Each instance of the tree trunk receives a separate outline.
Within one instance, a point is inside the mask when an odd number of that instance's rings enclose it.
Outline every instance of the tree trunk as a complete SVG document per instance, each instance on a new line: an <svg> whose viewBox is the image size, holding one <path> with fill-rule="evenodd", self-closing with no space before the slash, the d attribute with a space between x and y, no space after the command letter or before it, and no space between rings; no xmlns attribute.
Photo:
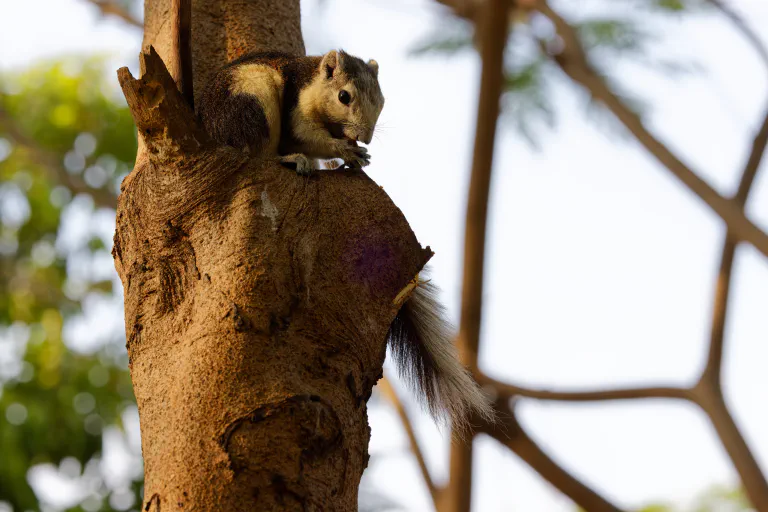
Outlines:
<svg viewBox="0 0 768 512"><path fill-rule="evenodd" d="M325 171L306 179L270 160L261 160L211 142L176 87L157 53L148 48L142 55L142 77L136 81L124 67L117 73L143 143L134 169L124 182L118 202L114 257L124 287L126 332L131 374L140 414L145 474L145 510L251 511L256 510L356 510L359 480L368 460L367 400L382 371L386 334L399 306L393 300L429 259L431 251L421 248L404 217L381 188L360 171ZM250 49L302 50L298 0L194 0L192 12L194 91L199 94L212 70ZM171 0L145 1L145 45L153 44L168 63L171 37L163 31Z"/></svg>

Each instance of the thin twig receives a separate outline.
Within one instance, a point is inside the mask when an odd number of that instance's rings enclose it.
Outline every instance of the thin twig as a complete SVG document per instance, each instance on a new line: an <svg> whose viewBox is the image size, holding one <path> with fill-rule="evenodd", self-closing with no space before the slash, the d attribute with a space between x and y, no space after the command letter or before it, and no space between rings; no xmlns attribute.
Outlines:
<svg viewBox="0 0 768 512"><path fill-rule="evenodd" d="M472 168L469 187L465 229L461 314L458 341L462 362L470 368L476 369L480 337L487 216L493 157L503 80L504 54L508 32L506 0L487 0L478 23L482 68ZM472 477L472 439L452 441L450 465L450 480L445 492L444 509L440 512L470 512Z"/></svg>
<svg viewBox="0 0 768 512"><path fill-rule="evenodd" d="M522 397L550 401L581 402L604 401L639 399L672 399L691 400L691 390L680 387L644 387L578 391L558 391L534 389L500 382L484 375L476 375L476 379L481 386L493 389L501 396L505 398Z"/></svg>
<svg viewBox="0 0 768 512"><path fill-rule="evenodd" d="M412 454L415 456L425 482L433 501L435 508L437 508L440 489L434 483L429 472L424 456L417 439L412 424L402 401L393 387L386 377L379 380L377 385L380 386L382 392L391 403L397 412L399 417L408 437Z"/></svg>
<svg viewBox="0 0 768 512"><path fill-rule="evenodd" d="M143 23L137 19L118 3L110 1L94 0L86 0L90 3L98 7L104 16L113 16L121 19L134 27L143 28Z"/></svg>
<svg viewBox="0 0 768 512"><path fill-rule="evenodd" d="M713 385L720 387L722 361L724 346L724 338L727 321L728 306L732 277L732 270L738 241L727 231L721 254L720 264L715 291L713 308L709 350L707 362L701 378L710 381Z"/></svg>
<svg viewBox="0 0 768 512"><path fill-rule="evenodd" d="M553 486L572 500L582 509L591 512L620 512L621 509L576 478L550 458L525 431L517 420L513 408L509 406L509 400L499 400L496 405L499 422L495 424L485 424L481 427L483 432L489 435L511 450Z"/></svg>
<svg viewBox="0 0 768 512"><path fill-rule="evenodd" d="M715 294L708 358L707 363L696 388L697 400L710 419L740 476L747 494L758 511L768 510L768 485L760 467L748 447L724 401L721 384L722 363L728 312L729 298L737 240L728 232L723 243L721 260ZM763 122L756 135L734 199L743 207L747 200L768 144L768 112L766 112Z"/></svg>
<svg viewBox="0 0 768 512"><path fill-rule="evenodd" d="M728 5L720 0L707 0L716 8L731 21L734 25L750 43L766 67L768 67L768 49L759 37L739 14Z"/></svg>
<svg viewBox="0 0 768 512"><path fill-rule="evenodd" d="M589 90L594 97L604 103L650 152L726 221L728 232L725 240L730 239L734 252L737 239L751 242L759 251L768 256L768 236L748 220L744 214L743 204L754 176L747 176L747 181L740 188L741 196L728 199L721 196L680 161L671 151L648 132L638 117L619 100L589 65L573 28L544 2L539 2L539 8L555 25L567 48L561 55L553 57L566 74ZM710 380L702 380L693 390L693 400L700 405L709 417L741 478L746 492L756 509L762 512L768 512L768 484L725 404L720 387L719 380L713 384ZM714 343L710 351L710 356L714 362L706 371L713 372L704 376L718 375L722 357L722 348L727 300L722 300L716 307L713 328ZM733 262L733 254L724 250L726 258L721 262L726 276ZM721 285L718 293L727 296L730 277L720 280ZM759 166L759 158L750 158L755 169ZM718 332L722 327L723 333Z"/></svg>
<svg viewBox="0 0 768 512"><path fill-rule="evenodd" d="M768 485L759 465L747 444L725 402L720 388L711 388L705 381L701 381L698 386L694 388L695 400L707 415L735 468L748 498L756 511L761 512L768 512Z"/></svg>
<svg viewBox="0 0 768 512"><path fill-rule="evenodd" d="M90 195L93 199L95 204L100 207L116 208L116 196L105 188L92 188L87 185L80 176L71 174L64 169L61 162L61 158L38 144L35 140L24 133L13 118L4 108L0 105L0 131L4 132L17 144L26 148L32 158L45 172L49 180L63 185L70 189L73 194L84 193Z"/></svg>
<svg viewBox="0 0 768 512"><path fill-rule="evenodd" d="M737 201L722 196L677 157L671 150L648 131L638 116L619 99L590 65L575 30L554 10L545 1L539 1L537 5L538 10L552 21L564 44L563 52L551 57L569 77L584 87L597 100L603 103L651 154L655 157L680 181L723 219L735 237L752 244L760 252L768 257L768 235L747 218Z"/></svg>
<svg viewBox="0 0 768 512"><path fill-rule="evenodd" d="M654 388L611 390L588 392L555 392L531 390L515 386L496 385L501 396L526 396L542 399L579 401L642 398L679 398L691 400L698 404L709 417L740 476L748 496L758 511L768 511L768 486L760 468L748 447L725 403L720 385L723 343L727 314L727 304L735 249L739 239L751 242L763 255L768 255L768 236L746 218L743 207L758 168L768 136L768 118L756 138L736 196L731 199L724 198L689 168L663 144L647 131L641 120L616 97L601 77L592 68L573 28L543 1L527 3L532 4L553 22L564 44L563 52L553 57L567 75L587 89L594 98L604 103L630 131L640 143L726 222L728 230L724 244L714 309L713 322L708 363L700 381L693 389L667 388ZM531 448L521 428L516 436L518 447L511 440L504 443L547 479L558 473L558 468L536 447ZM768 63L768 52L760 40L741 18L718 0L709 0L734 22L751 42L764 62ZM472 19L477 16L479 2L468 0L437 0L453 7L459 15ZM612 510L604 505L581 505L588 510ZM506 424L510 432L515 426L514 417L510 411L511 423ZM555 486L573 498L562 486Z"/></svg>
<svg viewBox="0 0 768 512"><path fill-rule="evenodd" d="M737 242L736 238L728 231L723 246L713 308L713 316L707 364L703 373L702 379L709 379L711 385L719 387L720 383L724 337L727 323L728 305L733 266ZM768 139L768 112L766 112L763 122L754 139L751 152L743 170L738 189L734 197L735 201L743 207L747 200L764 155Z"/></svg>

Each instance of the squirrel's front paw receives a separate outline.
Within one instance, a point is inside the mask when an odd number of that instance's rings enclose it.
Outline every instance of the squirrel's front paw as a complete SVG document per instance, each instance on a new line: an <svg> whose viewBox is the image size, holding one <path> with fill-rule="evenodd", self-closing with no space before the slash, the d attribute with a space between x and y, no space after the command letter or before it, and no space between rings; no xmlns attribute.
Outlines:
<svg viewBox="0 0 768 512"><path fill-rule="evenodd" d="M280 163L287 164L291 167L295 166L295 170L298 175L309 176L313 171L312 161L306 155L299 153L297 153L280 157Z"/></svg>
<svg viewBox="0 0 768 512"><path fill-rule="evenodd" d="M367 148L360 146L352 146L347 148L343 157L342 157L348 167L360 169L361 168L370 165L370 155L368 152Z"/></svg>

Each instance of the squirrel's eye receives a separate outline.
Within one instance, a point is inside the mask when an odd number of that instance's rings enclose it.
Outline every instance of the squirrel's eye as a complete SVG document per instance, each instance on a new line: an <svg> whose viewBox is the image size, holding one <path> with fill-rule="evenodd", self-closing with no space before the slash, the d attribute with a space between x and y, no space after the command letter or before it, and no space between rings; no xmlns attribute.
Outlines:
<svg viewBox="0 0 768 512"><path fill-rule="evenodd" d="M341 90L338 96L339 100L342 104L347 105L350 103L351 99L351 95L345 90Z"/></svg>

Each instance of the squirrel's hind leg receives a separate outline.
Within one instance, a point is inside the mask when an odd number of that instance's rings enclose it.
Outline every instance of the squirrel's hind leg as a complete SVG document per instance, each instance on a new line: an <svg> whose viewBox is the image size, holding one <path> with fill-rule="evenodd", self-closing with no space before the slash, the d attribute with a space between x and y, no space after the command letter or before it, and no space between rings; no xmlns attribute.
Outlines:
<svg viewBox="0 0 768 512"><path fill-rule="evenodd" d="M313 173L313 169L312 160L302 153L296 153L279 157L280 164L287 165L292 168L295 166L295 170L297 174L307 176Z"/></svg>

